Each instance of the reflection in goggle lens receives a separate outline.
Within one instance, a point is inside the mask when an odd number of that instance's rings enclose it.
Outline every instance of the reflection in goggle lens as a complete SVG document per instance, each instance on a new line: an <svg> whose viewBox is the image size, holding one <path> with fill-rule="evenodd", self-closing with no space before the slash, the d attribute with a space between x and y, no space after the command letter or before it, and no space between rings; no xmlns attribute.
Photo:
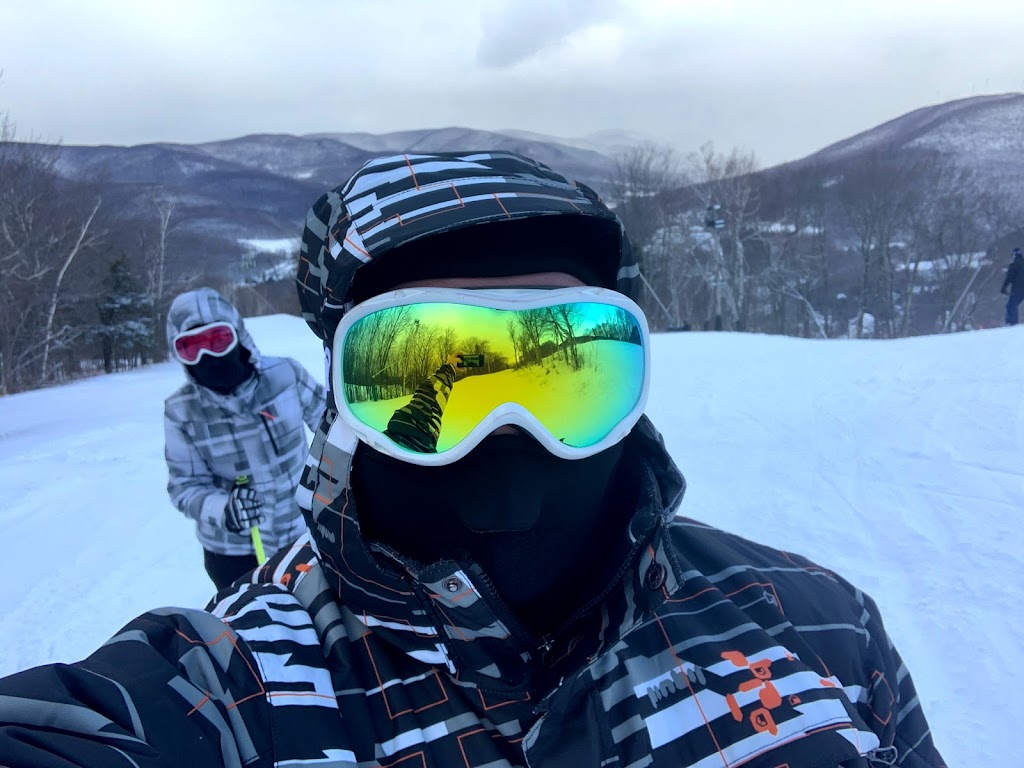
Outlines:
<svg viewBox="0 0 1024 768"><path fill-rule="evenodd" d="M409 450L426 453L447 451L466 437L490 412L504 403L517 403L526 409L557 439L569 446L584 448L600 442L634 409L643 391L645 359L641 326L631 313L617 306L588 301L530 309L499 309L439 302L383 308L355 322L345 335L342 364L343 395L356 419Z"/></svg>

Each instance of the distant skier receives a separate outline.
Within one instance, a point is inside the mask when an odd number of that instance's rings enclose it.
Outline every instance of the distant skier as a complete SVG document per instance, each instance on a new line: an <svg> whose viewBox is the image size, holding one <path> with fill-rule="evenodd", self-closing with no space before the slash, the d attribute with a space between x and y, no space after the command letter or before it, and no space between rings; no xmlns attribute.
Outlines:
<svg viewBox="0 0 1024 768"><path fill-rule="evenodd" d="M166 333L172 356L183 364L189 380L165 401L165 454L169 473L168 490L171 500L182 513L196 521L197 535L204 549L204 566L219 590L258 565L249 527L258 526L262 543L268 556L289 545L307 528L294 497L309 445L302 424L316 428L325 406L325 390L294 359L261 356L237 309L214 289L202 288L178 296L169 310Z"/></svg>
<svg viewBox="0 0 1024 768"><path fill-rule="evenodd" d="M1008 295L1006 307L1005 321L1007 325L1015 325L1019 322L1018 309L1024 297L1024 255L1021 248L1013 248L1013 260L1007 268L1007 273L1000 292Z"/></svg>

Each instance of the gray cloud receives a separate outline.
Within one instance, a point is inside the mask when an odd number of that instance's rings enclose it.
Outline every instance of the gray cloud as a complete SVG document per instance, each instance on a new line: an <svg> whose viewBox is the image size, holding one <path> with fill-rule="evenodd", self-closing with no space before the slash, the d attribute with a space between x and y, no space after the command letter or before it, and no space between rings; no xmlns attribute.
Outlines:
<svg viewBox="0 0 1024 768"><path fill-rule="evenodd" d="M955 0L830 0L772 0L770 15L763 0L683 4L673 0L448 0L443 5L412 0L293 0L176 0L174 5L70 0L0 1L0 110L17 123L19 136L75 144L214 140L261 132L385 131L458 125L491 130L513 128L564 136L582 136L604 129L627 129L668 142L686 153L710 139L722 148L737 145L754 150L766 164L793 159L921 106L980 93L1024 90L1019 30L1024 28L1024 4L1016 0L974 0L968 8Z"/></svg>
<svg viewBox="0 0 1024 768"><path fill-rule="evenodd" d="M530 3L513 0L501 0L486 7L482 15L482 36L478 47L477 60L486 67L501 68L510 67L562 42L574 33L614 17L621 6L620 0L550 0L540 3Z"/></svg>

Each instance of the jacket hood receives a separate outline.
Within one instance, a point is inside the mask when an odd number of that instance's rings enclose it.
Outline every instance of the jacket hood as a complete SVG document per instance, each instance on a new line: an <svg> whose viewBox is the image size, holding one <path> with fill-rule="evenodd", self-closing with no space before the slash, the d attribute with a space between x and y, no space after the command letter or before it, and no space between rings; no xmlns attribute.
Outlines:
<svg viewBox="0 0 1024 768"><path fill-rule="evenodd" d="M217 291L211 288L203 287L179 295L172 303L168 313L165 329L168 349L173 358L173 338L186 329L221 321L230 323L235 329L238 335L240 344L248 350L253 364L257 370L261 370L261 359L259 351L253 339L245 327L244 322L236 307Z"/></svg>
<svg viewBox="0 0 1024 768"><path fill-rule="evenodd" d="M631 296L640 273L621 222L590 188L559 175L545 165L508 151L389 156L368 161L344 184L324 194L307 213L296 280L304 319L329 347L339 320L352 303L352 286L357 270L382 260L397 249L420 240L476 226L562 217L580 232L596 231L594 238L608 251L607 266L603 254L594 269L608 276L601 282ZM532 268L506 274L540 271Z"/></svg>

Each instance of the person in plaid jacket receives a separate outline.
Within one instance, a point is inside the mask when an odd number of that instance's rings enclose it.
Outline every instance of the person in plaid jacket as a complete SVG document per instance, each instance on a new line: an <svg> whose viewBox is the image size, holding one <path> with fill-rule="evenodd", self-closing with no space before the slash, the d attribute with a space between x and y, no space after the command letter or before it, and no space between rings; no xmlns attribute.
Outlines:
<svg viewBox="0 0 1024 768"><path fill-rule="evenodd" d="M165 401L165 448L170 499L181 512L195 521L197 536L203 548L205 569L219 590L258 565L250 529L255 525L269 555L292 543L306 528L294 496L309 445L305 427L315 430L325 406L325 391L295 359L261 356L237 309L215 289L202 288L179 295L170 307L166 332L172 356L183 363L188 380Z"/></svg>

